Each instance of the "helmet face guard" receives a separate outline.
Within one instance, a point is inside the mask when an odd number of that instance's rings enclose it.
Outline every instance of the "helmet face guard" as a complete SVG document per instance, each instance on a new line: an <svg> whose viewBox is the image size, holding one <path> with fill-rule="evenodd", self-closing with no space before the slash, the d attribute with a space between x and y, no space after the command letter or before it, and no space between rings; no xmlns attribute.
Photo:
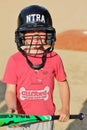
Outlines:
<svg viewBox="0 0 87 130"><path fill-rule="evenodd" d="M27 62L31 68L36 69L41 69L45 64L46 58L46 54L52 51L53 51L54 47L54 44L56 40L56 34L55 30L52 26L52 20L50 15L48 11L44 8L40 6L36 5L33 5L23 9L20 13L18 19L18 27L15 32L15 41L17 45L18 50L22 53L22 55L26 57ZM44 48L44 46L48 45L49 47L45 49L43 49L42 63L38 65L33 65L33 63L28 59L27 54L22 48L22 47L27 46L25 39L25 33L27 32L31 32L34 31L42 31L46 33L46 35L45 44L42 43L42 40L40 35L37 35L41 43L40 42L40 47ZM33 34L30 44L28 44L29 48L29 52L28 54L30 54L31 45L32 46L34 46L33 41L34 36Z"/></svg>

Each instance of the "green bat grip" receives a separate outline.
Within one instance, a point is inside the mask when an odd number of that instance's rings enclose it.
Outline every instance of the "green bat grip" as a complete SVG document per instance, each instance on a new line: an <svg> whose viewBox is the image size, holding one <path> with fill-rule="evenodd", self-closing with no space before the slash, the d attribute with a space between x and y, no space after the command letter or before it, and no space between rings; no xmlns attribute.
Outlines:
<svg viewBox="0 0 87 130"><path fill-rule="evenodd" d="M29 123L34 123L44 121L51 120L51 117L49 116L34 116L32 115L28 116L30 115L18 114L19 115L15 114L0 114L0 127L5 126L13 126L17 125L21 124L19 125Z"/></svg>

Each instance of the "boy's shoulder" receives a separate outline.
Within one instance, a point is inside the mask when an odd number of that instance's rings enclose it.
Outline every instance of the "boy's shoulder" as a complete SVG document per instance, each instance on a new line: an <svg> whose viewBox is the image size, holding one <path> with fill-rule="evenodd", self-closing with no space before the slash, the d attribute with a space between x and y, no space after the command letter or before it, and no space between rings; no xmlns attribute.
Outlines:
<svg viewBox="0 0 87 130"><path fill-rule="evenodd" d="M60 59L60 56L57 52L53 51L52 52L47 54L47 57L50 58L58 58L59 57Z"/></svg>
<svg viewBox="0 0 87 130"><path fill-rule="evenodd" d="M9 59L9 60L12 59L17 61L18 60L23 58L23 56L20 52L16 52L10 56Z"/></svg>
<svg viewBox="0 0 87 130"><path fill-rule="evenodd" d="M23 56L22 55L19 51L17 52L16 52L9 57L11 57L15 58Z"/></svg>

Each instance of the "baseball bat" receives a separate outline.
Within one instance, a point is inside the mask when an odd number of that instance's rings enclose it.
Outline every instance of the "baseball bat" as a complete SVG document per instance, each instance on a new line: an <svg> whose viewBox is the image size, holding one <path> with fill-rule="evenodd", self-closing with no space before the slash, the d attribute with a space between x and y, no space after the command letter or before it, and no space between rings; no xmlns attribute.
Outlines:
<svg viewBox="0 0 87 130"><path fill-rule="evenodd" d="M0 116L0 127L7 126L13 126L25 124L30 123L30 124L35 123L41 122L54 120L58 120L60 116L58 115L52 115L54 116L46 115L47 116L39 115L40 116L32 115L18 114L5 114L1 113ZM70 119L78 119L83 120L84 119L84 115L85 114L81 113L77 115L70 115Z"/></svg>

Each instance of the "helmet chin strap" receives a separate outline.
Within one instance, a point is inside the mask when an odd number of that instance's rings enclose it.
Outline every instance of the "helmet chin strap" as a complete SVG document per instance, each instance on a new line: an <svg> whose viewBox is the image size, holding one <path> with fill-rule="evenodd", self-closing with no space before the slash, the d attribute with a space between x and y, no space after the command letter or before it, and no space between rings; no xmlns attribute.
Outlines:
<svg viewBox="0 0 87 130"><path fill-rule="evenodd" d="M42 58L42 63L40 64L34 65L28 58L27 54L22 48L18 47L18 49L26 59L27 62L29 66L33 69L38 70L44 67L46 61L46 57L47 53L51 52L53 49L50 47L45 50L44 51ZM50 50L51 50L51 51L50 52Z"/></svg>

